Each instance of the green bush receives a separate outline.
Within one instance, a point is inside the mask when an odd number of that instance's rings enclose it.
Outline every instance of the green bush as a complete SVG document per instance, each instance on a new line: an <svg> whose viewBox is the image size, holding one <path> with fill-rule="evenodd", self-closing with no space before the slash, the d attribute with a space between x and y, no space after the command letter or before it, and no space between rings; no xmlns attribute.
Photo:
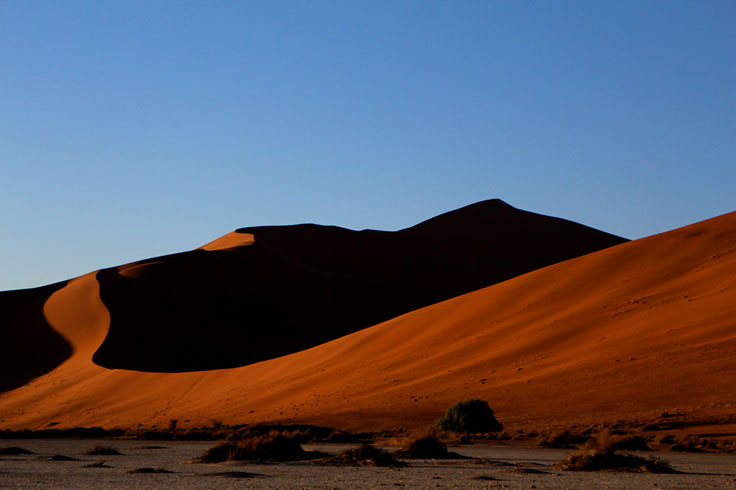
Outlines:
<svg viewBox="0 0 736 490"><path fill-rule="evenodd" d="M437 427L443 430L448 430L456 432L464 432L469 435L471 433L482 433L497 432L503 429L503 425L496 419L492 410L486 401L477 399L470 399L459 402L447 409L445 415L437 421Z"/></svg>

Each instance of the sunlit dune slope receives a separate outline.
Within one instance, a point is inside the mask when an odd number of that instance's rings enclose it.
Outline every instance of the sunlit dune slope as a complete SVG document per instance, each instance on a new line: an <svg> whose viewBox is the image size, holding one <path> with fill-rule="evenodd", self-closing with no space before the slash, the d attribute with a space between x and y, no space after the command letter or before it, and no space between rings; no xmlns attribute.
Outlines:
<svg viewBox="0 0 736 490"><path fill-rule="evenodd" d="M107 329L107 311L99 299L94 274L77 279L51 296L44 309L49 323L75 347L74 356L54 371L0 397L0 426L10 428L41 428L58 421L58 427L101 425L105 427L164 426L175 417L181 426L205 425L216 419L231 424L261 421L311 422L351 428L418 427L430 422L453 402L470 397L486 398L509 429L655 420L664 410L699 424L710 417L727 422L736 410L736 212L670 232L631 242L531 272L499 284L414 311L375 326L301 352L239 368L202 372L152 373L107 369L92 363L92 356Z"/></svg>
<svg viewBox="0 0 736 490"><path fill-rule="evenodd" d="M412 310L474 290L544 266L624 242L626 240L568 221L518 210L497 199L455 210L399 232L354 231L332 226L304 225L260 227L237 230L196 250L103 270L98 275L101 297L111 315L110 332L93 359L103 367L169 372L236 367L302 350L376 324Z"/></svg>

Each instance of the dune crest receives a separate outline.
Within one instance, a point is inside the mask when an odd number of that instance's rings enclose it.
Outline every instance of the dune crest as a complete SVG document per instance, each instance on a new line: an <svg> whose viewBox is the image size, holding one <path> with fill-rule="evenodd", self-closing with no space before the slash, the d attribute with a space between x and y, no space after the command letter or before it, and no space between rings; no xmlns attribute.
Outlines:
<svg viewBox="0 0 736 490"><path fill-rule="evenodd" d="M252 245L255 240L253 234L247 233L241 233L237 231L232 232L214 240L198 248L209 251L224 250L237 247Z"/></svg>
<svg viewBox="0 0 736 490"><path fill-rule="evenodd" d="M510 429L614 423L620 421L650 422L665 411L682 414L681 420L703 425L709 418L736 425L736 301L736 212L669 232L624 244L546 267L495 285L414 311L380 324L298 353L238 368L187 373L152 373L102 368L88 359L93 342L77 341L75 336L88 328L98 342L104 315L95 309L90 282L80 281L63 294L76 294L94 307L85 316L90 326L61 325L77 349L72 360L30 384L0 396L0 420L5 428L42 427L54 420L62 427L98 425L105 427L164 426L174 417L182 427L210 424L213 417L230 425L263 421L320 423L351 428L419 427L437 418L449 404L468 397L487 398L499 419ZM57 324L64 310L62 289L48 315Z"/></svg>

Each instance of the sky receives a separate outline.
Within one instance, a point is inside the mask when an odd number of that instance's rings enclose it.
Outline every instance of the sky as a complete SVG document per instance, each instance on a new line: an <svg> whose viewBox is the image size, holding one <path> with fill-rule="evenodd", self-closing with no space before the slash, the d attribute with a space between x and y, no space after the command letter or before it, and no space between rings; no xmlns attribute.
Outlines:
<svg viewBox="0 0 736 490"><path fill-rule="evenodd" d="M736 210L736 2L730 1L333 1L69 1L0 0L0 291L39 286L140 259L192 249L240 227L310 222L359 229L397 230L474 202L497 197L520 209L565 218L634 240Z"/></svg>

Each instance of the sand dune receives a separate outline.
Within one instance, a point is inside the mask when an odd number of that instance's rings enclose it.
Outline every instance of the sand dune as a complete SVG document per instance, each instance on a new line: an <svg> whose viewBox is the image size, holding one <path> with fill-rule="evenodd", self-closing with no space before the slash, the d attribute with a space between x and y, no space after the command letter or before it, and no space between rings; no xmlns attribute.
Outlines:
<svg viewBox="0 0 736 490"><path fill-rule="evenodd" d="M93 360L104 367L164 372L173 372L236 367L296 352L334 339L428 305L505 280L531 270L620 243L623 239L568 221L518 210L496 199L458 209L398 232L354 231L332 226L304 225L260 227L237 230L194 251L151 259L99 272L101 298L111 315L110 332Z"/></svg>
<svg viewBox="0 0 736 490"><path fill-rule="evenodd" d="M74 346L74 355L56 369L15 390L0 395L0 426L7 428L42 428L55 421L59 427L100 425L105 427L164 426L175 417L181 426L205 425L215 418L229 424L263 421L313 422L351 428L418 427L436 418L450 403L472 396L488 399L508 429L654 420L664 411L679 413L694 423L714 416L726 421L736 410L736 212L676 230L617 246L557 264L404 315L304 351L242 367L201 372L155 373L103 368L91 360L107 329L107 308L98 298L95 274L85 275L52 294L44 309L49 324Z"/></svg>

